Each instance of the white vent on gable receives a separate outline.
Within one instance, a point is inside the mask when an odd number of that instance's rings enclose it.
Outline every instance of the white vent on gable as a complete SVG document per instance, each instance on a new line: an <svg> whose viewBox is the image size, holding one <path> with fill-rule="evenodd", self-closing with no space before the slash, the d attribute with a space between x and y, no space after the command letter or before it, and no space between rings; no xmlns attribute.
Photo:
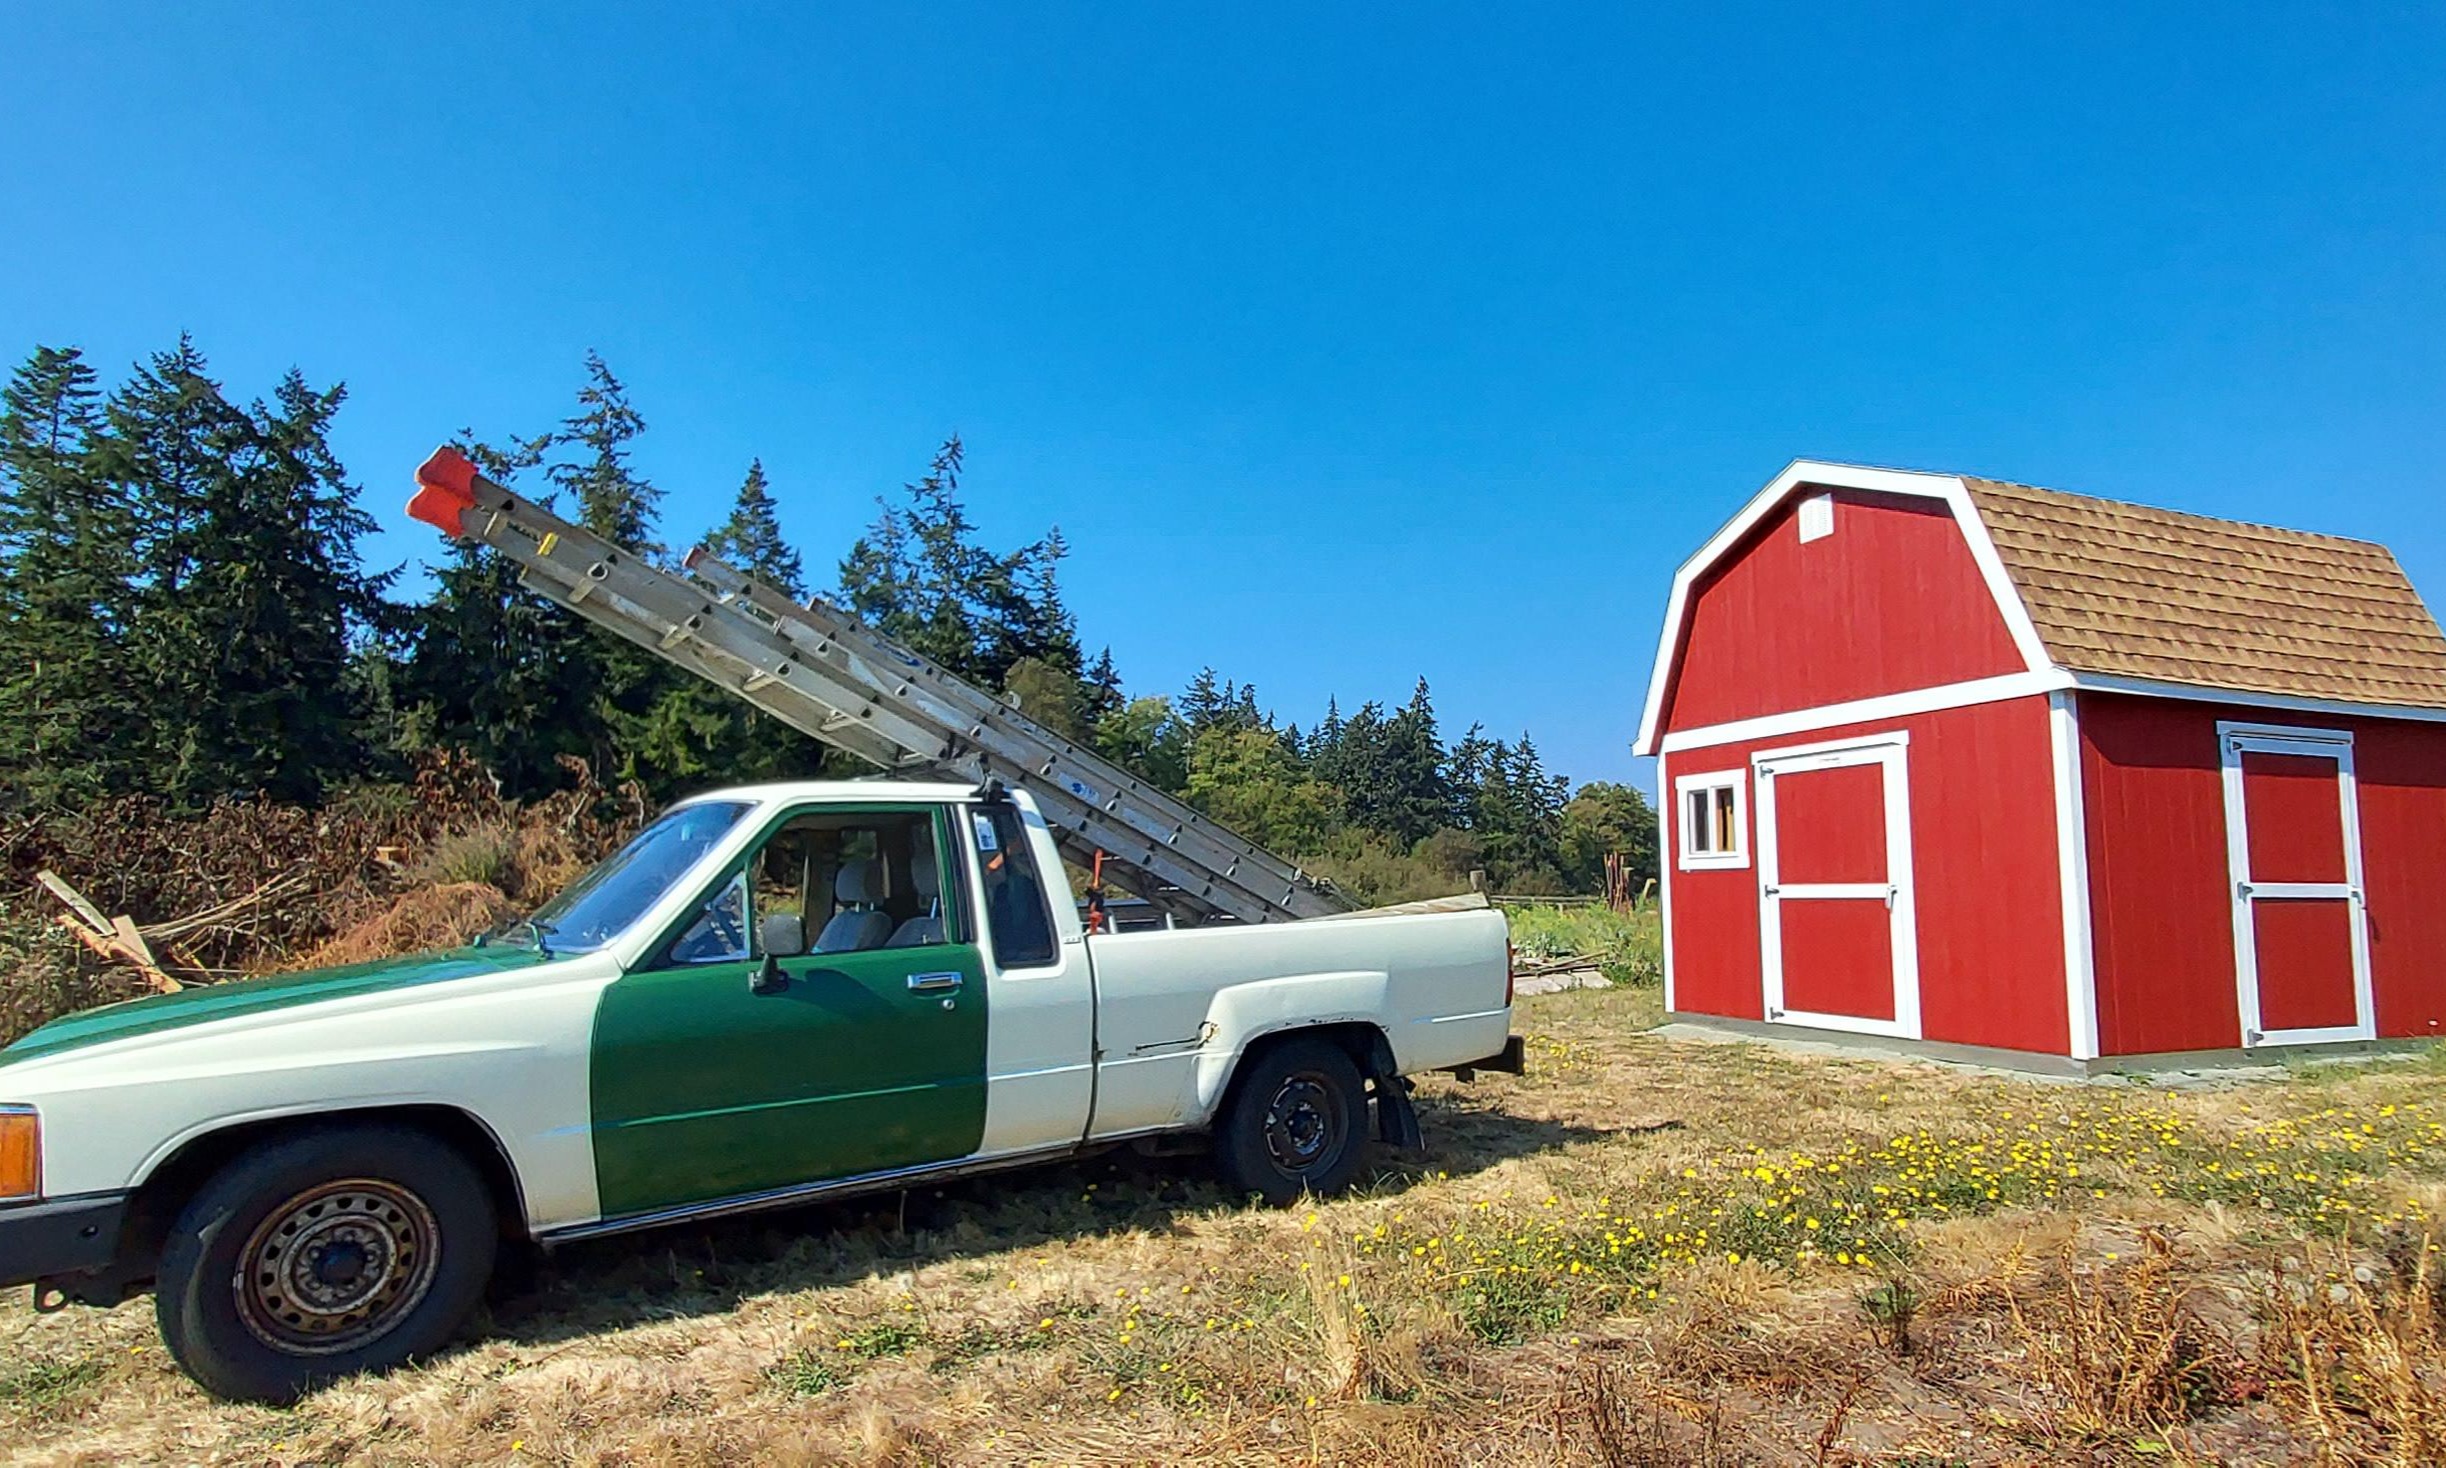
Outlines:
<svg viewBox="0 0 2446 1468"><path fill-rule="evenodd" d="M1830 536L1834 531L1834 505L1830 494L1820 493L1803 500L1799 507L1798 522L1800 542L1806 544Z"/></svg>

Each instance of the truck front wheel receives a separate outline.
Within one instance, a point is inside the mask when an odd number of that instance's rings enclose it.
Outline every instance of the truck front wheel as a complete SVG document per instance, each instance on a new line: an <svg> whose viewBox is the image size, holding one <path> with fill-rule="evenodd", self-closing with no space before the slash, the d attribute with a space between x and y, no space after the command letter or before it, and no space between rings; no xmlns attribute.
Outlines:
<svg viewBox="0 0 2446 1468"><path fill-rule="evenodd" d="M380 1371L431 1353L446 1343L479 1302L498 1250L498 1224L491 1192L476 1169L451 1147L419 1131L390 1125L323 1128L257 1148L231 1162L199 1191L179 1217L158 1266L157 1318L173 1357L207 1390L226 1398L286 1405L319 1385L359 1372Z"/></svg>
<svg viewBox="0 0 2446 1468"><path fill-rule="evenodd" d="M1284 1207L1306 1194L1329 1196L1349 1186L1366 1160L1369 1137L1365 1083L1356 1064L1341 1047L1322 1037L1294 1037L1270 1046L1245 1060L1217 1123L1215 1159L1225 1185L1239 1195L1255 1194L1271 1205Z"/></svg>

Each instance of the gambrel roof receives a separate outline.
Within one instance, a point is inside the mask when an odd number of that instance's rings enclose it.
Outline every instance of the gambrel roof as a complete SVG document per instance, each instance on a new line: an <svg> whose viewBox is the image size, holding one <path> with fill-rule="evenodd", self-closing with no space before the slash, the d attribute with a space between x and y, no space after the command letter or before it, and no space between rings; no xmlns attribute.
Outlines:
<svg viewBox="0 0 2446 1468"><path fill-rule="evenodd" d="M1962 480L2053 663L2067 669L2229 689L2388 705L2446 708L2446 638L2391 553L2375 543L2175 512L1992 480Z"/></svg>
<svg viewBox="0 0 2446 1468"><path fill-rule="evenodd" d="M1681 568L1675 580L1636 749L1655 754L1695 587L1709 570L1738 551L1749 531L1790 499L1824 490L1919 496L1948 504L2026 663L2031 689L2085 687L2317 706L2350 705L2415 717L2446 718L2446 637L2390 552L2374 543L2162 510L1997 480L1796 460Z"/></svg>

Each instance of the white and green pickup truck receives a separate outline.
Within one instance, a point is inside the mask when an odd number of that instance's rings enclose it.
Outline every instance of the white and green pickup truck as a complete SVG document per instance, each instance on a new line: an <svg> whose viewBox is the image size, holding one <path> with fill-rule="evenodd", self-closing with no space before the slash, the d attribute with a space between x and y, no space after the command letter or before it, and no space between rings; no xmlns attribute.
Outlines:
<svg viewBox="0 0 2446 1468"><path fill-rule="evenodd" d="M1071 900L1053 837L1027 793L956 785L862 781L771 785L705 794L677 805L531 918L464 950L223 984L111 1006L55 1021L0 1052L0 1283L33 1283L37 1308L115 1303L151 1282L163 1336L182 1366L216 1394L277 1402L349 1373L387 1367L441 1348L475 1307L504 1244L557 1242L1066 1157L1138 1140L1205 1136L1229 1188L1278 1202L1347 1185L1374 1139L1416 1144L1404 1075L1435 1069L1518 1069L1505 921L1483 907L1090 936Z"/></svg>

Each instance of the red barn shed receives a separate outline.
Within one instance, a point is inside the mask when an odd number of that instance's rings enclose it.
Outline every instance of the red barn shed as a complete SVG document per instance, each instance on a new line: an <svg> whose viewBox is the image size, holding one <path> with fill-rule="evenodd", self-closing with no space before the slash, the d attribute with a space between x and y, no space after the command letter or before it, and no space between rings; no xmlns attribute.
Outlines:
<svg viewBox="0 0 2446 1468"><path fill-rule="evenodd" d="M1680 1017L1762 1032L1870 1034L1968 1058L2079 1072L2132 1065L2146 1057L2437 1036L2446 1022L2446 637L2384 547L1972 478L1799 461L1769 484L1677 573L1636 747L1659 758L1668 1010Z"/></svg>

